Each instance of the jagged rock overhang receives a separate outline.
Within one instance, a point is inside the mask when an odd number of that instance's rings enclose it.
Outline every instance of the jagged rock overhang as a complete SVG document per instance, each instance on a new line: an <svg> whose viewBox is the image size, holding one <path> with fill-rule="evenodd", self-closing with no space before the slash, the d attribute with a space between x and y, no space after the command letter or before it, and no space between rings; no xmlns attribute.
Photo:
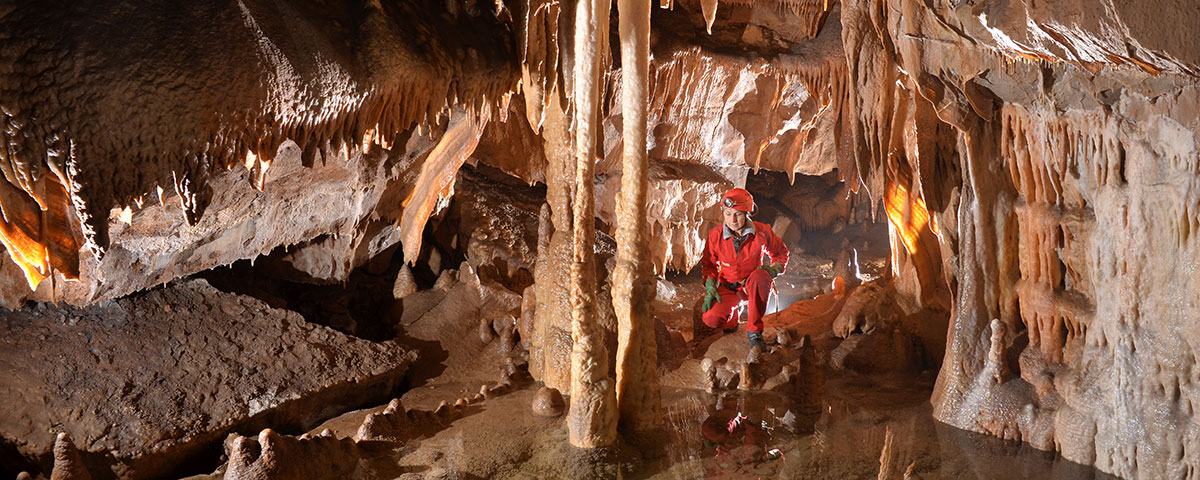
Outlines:
<svg viewBox="0 0 1200 480"><path fill-rule="evenodd" d="M173 191L190 225L197 223L212 199L212 176L244 165L255 188L263 189L274 156L287 139L299 146L304 164L374 144L389 147L418 131L443 125L453 106L479 119L502 106L517 86L516 51L510 10L487 2L441 2L349 2L285 4L250 2L181 5L161 0L127 8L27 3L6 10L0 21L7 39L0 61L9 66L0 90L4 110L3 197L4 218L1 239L33 288L54 271L63 279L79 278L81 259L102 256L108 244L110 210L137 209Z"/></svg>
<svg viewBox="0 0 1200 480"><path fill-rule="evenodd" d="M561 33L570 29L570 16L558 2L386 2L271 5L254 2L180 7L162 0L126 10L84 6L24 5L5 13L2 24L9 37L25 39L6 46L3 60L12 66L0 94L4 100L7 144L2 163L7 182L0 189L4 219L1 236L22 275L36 291L42 279L59 272L51 286L21 297L84 303L119 295L271 249L261 242L230 259L156 259L142 282L103 286L121 273L104 266L114 232L143 219L142 210L155 203L175 202L191 228L213 202L214 187L237 170L245 170L248 184L261 191L270 183L268 172L281 156L299 155L304 167L338 157L353 164L360 150L366 159L377 144L403 165L429 153L429 140L411 150L413 139L424 134L436 143L453 112L467 112L476 130L508 115L507 103L523 70L527 123L538 130L545 101L538 93L569 81L569 43ZM753 137L738 156L716 161L736 166L822 173L830 168L810 162L837 149L838 141L816 141L817 131L842 128L840 66L836 29L822 27L837 7L823 2L786 2L753 7L743 2L723 6L714 39L746 38L751 46L742 53L685 46L678 37L697 39L699 5L677 5L675 10L656 10L656 28L661 27L655 87L659 99L681 90L679 84L714 66L772 78L775 102L801 78L803 94L819 99L799 107L788 133L778 125L739 127ZM404 210L423 214L373 213L376 233L390 221L408 234L375 234L375 244L415 238L432 205L452 194L452 173L480 135L464 135L437 171L397 174L406 182L429 185L420 191L383 192L379 201L401 197ZM712 152L679 150L686 136L658 143L666 160L704 163ZM351 257L361 259L365 250L340 240L333 250L358 249ZM695 260L686 252L669 263L678 269ZM790 22L807 25L800 33L782 33ZM664 100L657 108L667 121L672 106ZM695 229L696 217L672 229ZM321 226L336 239L346 232ZM795 45L808 39L821 48ZM369 170L349 176L375 177ZM548 79L535 86L529 78Z"/></svg>

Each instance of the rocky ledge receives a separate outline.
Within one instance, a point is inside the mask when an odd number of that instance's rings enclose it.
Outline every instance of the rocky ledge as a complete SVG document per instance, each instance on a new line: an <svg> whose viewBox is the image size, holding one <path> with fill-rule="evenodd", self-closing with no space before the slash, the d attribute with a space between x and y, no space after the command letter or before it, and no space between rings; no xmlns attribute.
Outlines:
<svg viewBox="0 0 1200 480"><path fill-rule="evenodd" d="M300 433L345 410L382 403L393 397L416 353L391 342L373 343L309 323L292 311L273 309L258 299L221 292L202 280L190 280L89 308L37 304L0 317L0 404L6 407L0 418L0 456L23 456L31 468L49 473L56 434L64 431L73 438L92 477L146 478L181 475L216 464L225 436L233 432L252 433L267 427L286 433Z"/></svg>

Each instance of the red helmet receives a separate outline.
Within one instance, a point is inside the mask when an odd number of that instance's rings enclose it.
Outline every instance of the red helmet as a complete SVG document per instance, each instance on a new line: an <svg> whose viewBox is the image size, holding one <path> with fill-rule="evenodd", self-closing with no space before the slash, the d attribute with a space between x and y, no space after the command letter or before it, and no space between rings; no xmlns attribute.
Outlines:
<svg viewBox="0 0 1200 480"><path fill-rule="evenodd" d="M752 195L746 190L741 188L733 188L725 193L721 201L721 205L725 207L730 208L748 213L754 213L755 207Z"/></svg>

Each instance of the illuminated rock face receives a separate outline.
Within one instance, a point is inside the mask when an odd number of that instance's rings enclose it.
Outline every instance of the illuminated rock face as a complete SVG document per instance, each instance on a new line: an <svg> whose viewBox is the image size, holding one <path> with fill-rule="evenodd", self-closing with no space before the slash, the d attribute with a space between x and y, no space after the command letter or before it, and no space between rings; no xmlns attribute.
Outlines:
<svg viewBox="0 0 1200 480"><path fill-rule="evenodd" d="M0 46L0 240L32 290L46 287L34 298L65 300L76 305L108 298L322 235L341 238L376 210L368 198L374 194L357 187L327 192L344 202L337 219L306 219L305 197L277 184L300 180L276 169L279 154L298 158L305 165L340 157L349 172L324 172L330 184L338 175L349 175L342 183L382 183L374 193L382 193L412 159L398 154L383 166L372 163L367 150L404 145L419 125L423 133L446 128L450 144L434 146L435 166L462 163L456 152L472 148L488 112L516 87L513 41L495 13L466 7L443 13L430 2L377 3L352 8L348 3L281 5L254 1L223 5L179 5L175 1L143 1L138 7L15 5L0 14L0 37L23 39ZM242 202L253 194L235 185L233 176L259 192L273 186L285 197L269 204L240 206L200 236L230 236L230 230L256 228L270 222L264 237L231 232L249 245L217 245L186 230L178 237L172 234L179 224L200 225L221 214L209 206ZM112 244L125 239L110 218L147 221L142 211L165 194L177 209L169 223L134 224L133 229L149 227L151 244L127 258ZM418 207L408 220L418 237L425 218L416 219L446 190L440 171L399 182L402 191L413 186L420 196L384 200ZM338 257L353 256L377 247L359 247L365 236L378 236L382 228L345 244L330 246ZM337 278L343 258L322 266L306 259L297 260L318 274ZM134 265L136 279L93 264L120 259L121 269ZM422 32L454 32L451 39L422 34L415 40L413 19L423 19ZM238 221L274 209L287 218L260 217L259 226ZM219 249L214 259L186 258L189 250ZM6 305L17 305L26 292L6 291ZM287 197L301 197L289 212Z"/></svg>
<svg viewBox="0 0 1200 480"><path fill-rule="evenodd" d="M336 282L371 255L404 239L405 251L413 257L425 219L453 193L452 174L483 137L478 159L533 181L545 181L545 160L539 151L547 101L529 84L510 108L507 101L517 90L517 55L545 70L553 87L568 56L556 35L533 28L553 8L516 2L492 12L470 2L444 4L431 2L373 5L361 11L339 4L286 7L248 2L231 7L195 6L187 13L205 22L173 21L171 2L159 1L128 10L15 8L4 13L4 34L28 40L5 45L0 62L10 66L0 91L5 132L2 238L10 260L4 262L4 304L14 308L27 299L88 303L112 298L284 246L301 245L286 260L316 281ZM722 7L712 42L698 47L690 43L703 22L698 4L662 12L650 71L649 156L658 166L651 175L650 213L654 238L670 240L652 243L654 269L688 269L698 260L700 238L720 191L743 182L748 167L818 174L832 170L843 123L838 77L843 71L837 28L819 29L829 14L819 2L799 2L780 10L768 5ZM619 179L620 136L609 133L597 174ZM609 82L602 129L620 131L619 82ZM767 60L711 52L723 42L736 42L741 50L778 59L786 68L767 68ZM336 180L368 186L295 193L286 187ZM612 223L616 182L600 187L599 215ZM168 36L124 32L125 25L169 23ZM343 171L306 172L289 165L297 161L306 166L341 158ZM319 194L348 199L322 217ZM88 28L74 28L71 18L91 18ZM135 64L136 70L111 71L105 66ZM445 35L410 38L413 29ZM802 56L788 48L809 43ZM526 30L521 38L510 37L513 27ZM58 58L37 53L60 48ZM274 226L250 236L266 222Z"/></svg>
<svg viewBox="0 0 1200 480"><path fill-rule="evenodd" d="M937 418L958 427L1026 441L1041 449L1058 449L1068 459L1124 476L1176 477L1200 465L1194 425L1196 332L1196 194L1200 92L1195 76L1198 50L1181 39L1200 28L1200 7L1172 2L1100 10L1072 1L983 3L887 1L846 3L842 15L856 109L855 131L866 185L889 190L902 185L928 208L954 301L946 356L933 399ZM914 253L906 235L900 235L907 253Z"/></svg>
<svg viewBox="0 0 1200 480"><path fill-rule="evenodd" d="M680 0L673 10L653 11L647 109L648 189L645 199L654 269L691 267L720 193L756 168L820 176L836 169L850 189L880 200L892 229L893 265L900 308L952 308L946 355L933 400L938 418L955 426L1021 440L1122 476L1175 477L1200 466L1194 416L1198 294L1197 255L1200 101L1199 6L1183 1L1109 2L1104 9L1087 0L979 2L914 0L733 2ZM355 10L339 3L294 7L242 2L230 8L154 2L118 14L86 6L67 12L36 5L0 9L0 36L18 41L0 43L0 115L6 148L0 150L0 235L9 254L0 277L6 306L31 298L82 304L115 297L286 245L299 245L286 260L313 278L335 280L387 245L418 237L426 218L453 192L452 174L468 155L532 182L546 182L548 204L528 303L538 305L528 329L533 376L565 391L570 383L567 272L572 228L571 121L566 116L572 93L570 23L555 1L531 0L480 10L477 2L377 2ZM602 91L600 161L595 165L596 217L615 225L624 124L616 73ZM126 36L126 24L163 25ZM413 17L430 22L408 30ZM531 263L525 251L511 257Z"/></svg>

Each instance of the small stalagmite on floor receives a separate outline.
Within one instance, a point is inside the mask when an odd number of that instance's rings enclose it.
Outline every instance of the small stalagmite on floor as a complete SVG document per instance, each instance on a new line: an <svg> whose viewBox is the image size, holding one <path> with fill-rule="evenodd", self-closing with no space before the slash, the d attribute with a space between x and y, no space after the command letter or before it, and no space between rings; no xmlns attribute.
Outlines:
<svg viewBox="0 0 1200 480"><path fill-rule="evenodd" d="M403 298L417 291L418 288L410 267L407 262L401 267L393 287L393 297L398 300Z"/></svg>
<svg viewBox="0 0 1200 480"><path fill-rule="evenodd" d="M53 449L54 465L50 480L91 480L91 476L84 466L82 458L69 435L65 433L58 433Z"/></svg>
<svg viewBox="0 0 1200 480"><path fill-rule="evenodd" d="M560 393L555 389L547 387L541 387L534 396L531 406L532 411L535 415L543 417L556 417L562 415L565 409L565 403Z"/></svg>
<svg viewBox="0 0 1200 480"><path fill-rule="evenodd" d="M226 443L226 453L229 459L224 476L227 480L325 479L337 479L350 478L359 467L360 454L356 442L350 438L337 439L327 430L318 435L297 437L280 434L270 429L264 429L255 437L234 436Z"/></svg>
<svg viewBox="0 0 1200 480"><path fill-rule="evenodd" d="M369 414L365 419L355 435L355 441L379 441L402 442L413 436L414 425L408 413L399 399L393 399L382 412Z"/></svg>

